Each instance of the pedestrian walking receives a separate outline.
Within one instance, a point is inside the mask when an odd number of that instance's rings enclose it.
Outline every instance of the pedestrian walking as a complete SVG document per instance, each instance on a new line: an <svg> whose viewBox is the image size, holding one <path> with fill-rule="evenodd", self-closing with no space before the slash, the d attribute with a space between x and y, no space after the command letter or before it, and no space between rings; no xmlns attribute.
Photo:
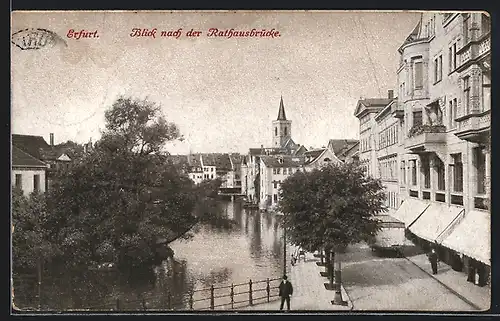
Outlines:
<svg viewBox="0 0 500 321"><path fill-rule="evenodd" d="M438 256L435 249L433 248L429 254L428 257L431 264L432 272L434 275L437 274L437 266Z"/></svg>
<svg viewBox="0 0 500 321"><path fill-rule="evenodd" d="M290 298L293 293L293 287L291 283L287 280L287 276L285 274L282 281L279 286L279 295L281 298L280 310L283 310L283 307L286 300L286 302L288 312L290 309Z"/></svg>

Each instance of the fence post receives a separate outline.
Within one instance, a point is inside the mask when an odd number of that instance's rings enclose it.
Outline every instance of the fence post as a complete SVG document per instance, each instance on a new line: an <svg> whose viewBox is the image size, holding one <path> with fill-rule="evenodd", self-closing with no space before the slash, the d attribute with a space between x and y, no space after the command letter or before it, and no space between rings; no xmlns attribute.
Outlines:
<svg viewBox="0 0 500 321"><path fill-rule="evenodd" d="M269 278L267 278L266 283L267 300L267 302L270 302L270 283Z"/></svg>
<svg viewBox="0 0 500 321"><path fill-rule="evenodd" d="M170 292L167 292L167 306L168 310L171 310L171 296Z"/></svg>
<svg viewBox="0 0 500 321"><path fill-rule="evenodd" d="M190 294L189 302L190 308L190 310L193 310L193 306L194 300L193 302L194 291L191 291Z"/></svg>
<svg viewBox="0 0 500 321"><path fill-rule="evenodd" d="M231 305L231 309L234 309L234 286L232 282L230 291Z"/></svg>
<svg viewBox="0 0 500 321"><path fill-rule="evenodd" d="M253 305L252 292L252 281L250 278L249 283L249 305Z"/></svg>
<svg viewBox="0 0 500 321"><path fill-rule="evenodd" d="M118 297L116 300L116 310L119 311L120 309L120 301Z"/></svg>
<svg viewBox="0 0 500 321"><path fill-rule="evenodd" d="M212 283L210 290L211 294L210 295L210 309L213 310L214 310L214 287Z"/></svg>

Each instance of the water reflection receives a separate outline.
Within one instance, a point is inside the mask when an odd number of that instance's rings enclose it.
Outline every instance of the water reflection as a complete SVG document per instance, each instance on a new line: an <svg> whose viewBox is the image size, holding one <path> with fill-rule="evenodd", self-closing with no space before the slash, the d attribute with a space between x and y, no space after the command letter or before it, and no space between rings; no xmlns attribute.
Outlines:
<svg viewBox="0 0 500 321"><path fill-rule="evenodd" d="M229 229L223 226L205 225L199 226L194 237L188 240L179 239L170 244L175 253L174 259L164 261L153 270L147 269L125 275L114 272L87 272L76 276L67 274L44 279L42 294L42 308L57 310L78 309L91 306L100 310L109 310L116 307L119 298L119 310L165 309L169 306L178 309L189 309L189 295L192 291L205 289L205 291L198 291L194 299L209 295L206 289L212 285L222 287L233 284L246 284L250 278L254 281L279 277L282 267L283 241L278 219L275 214L242 208L241 203L236 202L220 202L220 217L234 220L234 227ZM15 301L17 306L37 306L36 287L36 278L14 285L18 292ZM226 288L219 290L225 293L230 291Z"/></svg>

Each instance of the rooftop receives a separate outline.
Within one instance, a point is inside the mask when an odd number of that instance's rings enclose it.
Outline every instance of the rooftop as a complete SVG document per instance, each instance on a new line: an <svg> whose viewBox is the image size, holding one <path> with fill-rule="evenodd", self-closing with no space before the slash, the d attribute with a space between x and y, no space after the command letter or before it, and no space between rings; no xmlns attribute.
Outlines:
<svg viewBox="0 0 500 321"><path fill-rule="evenodd" d="M12 166L34 167L40 167L47 168L47 165L43 162L18 148L16 146L12 146Z"/></svg>

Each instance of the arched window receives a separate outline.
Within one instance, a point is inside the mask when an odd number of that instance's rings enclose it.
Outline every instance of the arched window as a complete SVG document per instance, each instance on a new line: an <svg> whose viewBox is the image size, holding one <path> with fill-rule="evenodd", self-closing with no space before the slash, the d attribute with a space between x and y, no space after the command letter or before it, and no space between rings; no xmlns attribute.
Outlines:
<svg viewBox="0 0 500 321"><path fill-rule="evenodd" d="M284 130L284 135L287 136L287 127L285 127Z"/></svg>
<svg viewBox="0 0 500 321"><path fill-rule="evenodd" d="M276 126L275 129L275 136L278 136L278 130Z"/></svg>

